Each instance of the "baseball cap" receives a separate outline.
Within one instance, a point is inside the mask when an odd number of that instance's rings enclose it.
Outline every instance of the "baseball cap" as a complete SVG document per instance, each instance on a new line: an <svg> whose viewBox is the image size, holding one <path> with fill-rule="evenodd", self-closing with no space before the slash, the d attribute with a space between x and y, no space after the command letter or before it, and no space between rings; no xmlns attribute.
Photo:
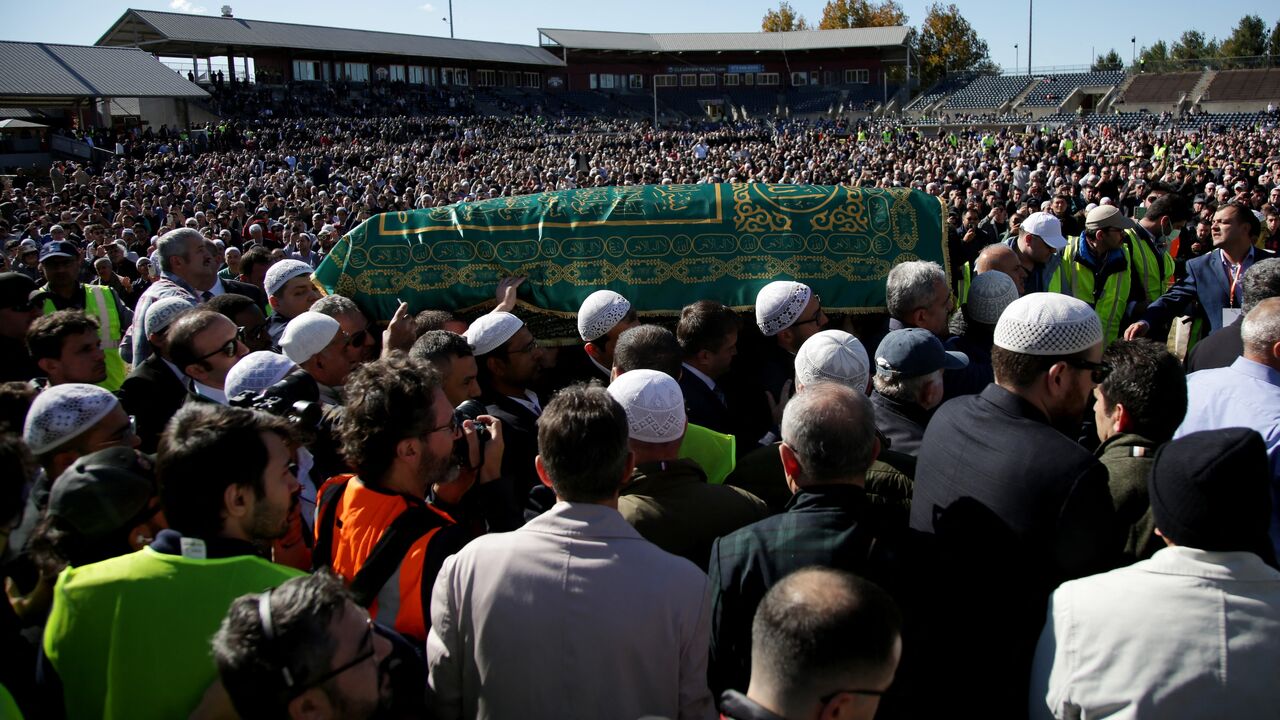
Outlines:
<svg viewBox="0 0 1280 720"><path fill-rule="evenodd" d="M918 377L943 369L950 370L968 367L968 356L961 352L945 350L941 342L930 331L920 328L906 328L890 332L877 347L875 361L878 374L905 377Z"/></svg>
<svg viewBox="0 0 1280 720"><path fill-rule="evenodd" d="M25 275L17 272L5 272L0 274L0 309L30 308L29 300L31 293L36 290L36 283Z"/></svg>
<svg viewBox="0 0 1280 720"><path fill-rule="evenodd" d="M57 257L75 258L79 256L79 252L75 245L66 241L50 241L41 248L39 256L39 260L42 262L50 258Z"/></svg>
<svg viewBox="0 0 1280 720"><path fill-rule="evenodd" d="M1061 224L1057 217L1047 212L1040 211L1032 214L1022 221L1020 227L1027 233L1038 237L1051 247L1057 250L1063 249L1068 242L1062 233Z"/></svg>
<svg viewBox="0 0 1280 720"><path fill-rule="evenodd" d="M78 459L57 478L50 493L47 515L59 518L79 533L90 539L103 538L115 531L126 530L141 521L141 516L159 492L152 458L131 448L114 447L95 452Z"/></svg>

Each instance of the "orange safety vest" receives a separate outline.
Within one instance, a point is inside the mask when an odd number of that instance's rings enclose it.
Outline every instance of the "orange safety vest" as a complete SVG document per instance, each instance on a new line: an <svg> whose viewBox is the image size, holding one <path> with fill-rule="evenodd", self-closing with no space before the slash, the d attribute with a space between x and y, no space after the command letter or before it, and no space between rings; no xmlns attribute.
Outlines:
<svg viewBox="0 0 1280 720"><path fill-rule="evenodd" d="M312 554L315 568L327 567L344 579L360 604L368 608L372 617L381 624L420 641L426 639L431 588L444 558L456 551L462 542L434 542L443 530L450 535L462 535L462 528L447 514L421 500L371 488L354 475L338 475L326 481L318 494L315 547Z"/></svg>

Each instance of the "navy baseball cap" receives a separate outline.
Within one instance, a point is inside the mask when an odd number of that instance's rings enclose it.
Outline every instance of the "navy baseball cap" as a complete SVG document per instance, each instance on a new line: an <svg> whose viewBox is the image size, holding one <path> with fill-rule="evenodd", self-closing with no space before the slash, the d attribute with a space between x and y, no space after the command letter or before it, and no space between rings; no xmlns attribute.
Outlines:
<svg viewBox="0 0 1280 720"><path fill-rule="evenodd" d="M908 378L921 376L941 370L961 369L968 365L968 357L962 352L946 351L940 340L929 331L921 328L907 328L890 332L881 342L875 353L875 362L878 374L899 376Z"/></svg>
<svg viewBox="0 0 1280 720"><path fill-rule="evenodd" d="M69 241L50 241L41 248L39 255L39 261L43 262L47 259L54 257L60 257L75 258L79 257L80 253L77 247Z"/></svg>

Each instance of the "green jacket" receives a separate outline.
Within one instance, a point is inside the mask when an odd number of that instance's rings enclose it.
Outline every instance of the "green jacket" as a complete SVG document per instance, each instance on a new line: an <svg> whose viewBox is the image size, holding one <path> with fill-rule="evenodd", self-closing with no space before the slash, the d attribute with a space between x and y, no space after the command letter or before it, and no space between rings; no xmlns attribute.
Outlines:
<svg viewBox="0 0 1280 720"><path fill-rule="evenodd" d="M252 556L211 559L193 559L145 548L137 552L62 572L56 583L52 609L43 639L44 652L61 679L68 718L142 719L188 718L217 676L209 644L233 600L246 593L264 591L302 572Z"/></svg>
<svg viewBox="0 0 1280 720"><path fill-rule="evenodd" d="M633 472L630 483L623 489L618 505L619 512L642 536L667 552L687 558L706 572L712 543L717 538L770 515L764 502L741 488L708 484L705 474L695 461L684 459L669 461L638 465Z"/></svg>
<svg viewBox="0 0 1280 720"><path fill-rule="evenodd" d="M1147 482L1158 444L1136 434L1122 433L1111 437L1098 448L1096 455L1109 472L1108 483L1116 512L1116 519L1125 532L1124 556L1130 563L1149 558L1158 550L1166 546L1154 532L1155 526L1150 507Z"/></svg>

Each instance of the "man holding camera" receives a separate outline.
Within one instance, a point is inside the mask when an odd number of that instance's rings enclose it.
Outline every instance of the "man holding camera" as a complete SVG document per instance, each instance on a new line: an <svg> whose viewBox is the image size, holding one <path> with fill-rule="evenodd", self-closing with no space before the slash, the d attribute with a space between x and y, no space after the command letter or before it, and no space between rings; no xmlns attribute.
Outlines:
<svg viewBox="0 0 1280 720"><path fill-rule="evenodd" d="M347 579L352 592L378 623L425 642L432 587L444 559L457 551L472 538L471 528L440 508L456 506L473 482L483 486L499 479L503 453L502 424L488 415L477 419L486 424L489 437L481 452L476 421L466 420L460 425L441 387L440 374L422 361L397 353L362 366L350 375L348 398L340 431L342 451L357 474L334 476L320 489L313 560L316 567L325 566ZM464 463L475 473L461 473Z"/></svg>

